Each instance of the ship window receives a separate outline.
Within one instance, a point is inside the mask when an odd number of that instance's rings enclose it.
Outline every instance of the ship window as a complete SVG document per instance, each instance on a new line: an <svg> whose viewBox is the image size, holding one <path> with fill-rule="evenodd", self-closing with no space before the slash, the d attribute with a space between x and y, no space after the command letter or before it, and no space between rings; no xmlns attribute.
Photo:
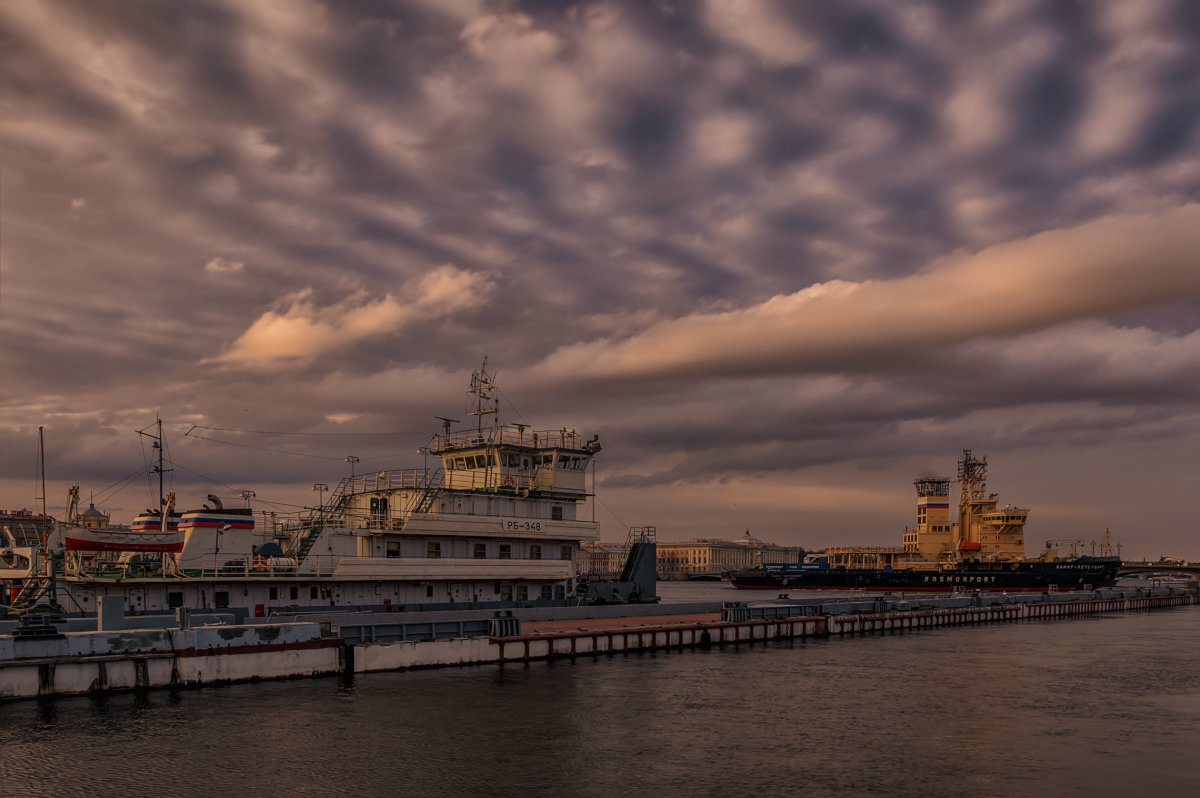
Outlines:
<svg viewBox="0 0 1200 798"><path fill-rule="evenodd" d="M168 592L167 596L168 604L168 608L177 608L183 606L183 592Z"/></svg>
<svg viewBox="0 0 1200 798"><path fill-rule="evenodd" d="M441 546L440 542L431 541L427 543L427 552L426 554L427 558L441 558Z"/></svg>
<svg viewBox="0 0 1200 798"><path fill-rule="evenodd" d="M463 470L467 467L466 458L462 457L458 457L454 460L456 469Z"/></svg>
<svg viewBox="0 0 1200 798"><path fill-rule="evenodd" d="M386 557L391 558L397 558L401 556L400 541L387 541L386 546Z"/></svg>
<svg viewBox="0 0 1200 798"><path fill-rule="evenodd" d="M278 588L274 586L269 588L269 600L278 600Z"/></svg>
<svg viewBox="0 0 1200 798"><path fill-rule="evenodd" d="M540 560L542 557L541 545L534 544L530 546L530 551L529 558L535 560Z"/></svg>
<svg viewBox="0 0 1200 798"><path fill-rule="evenodd" d="M290 586L290 600L298 600L298 587L294 586Z"/></svg>
<svg viewBox="0 0 1200 798"><path fill-rule="evenodd" d="M476 543L474 546L474 559L486 559L486 544L482 543Z"/></svg>
<svg viewBox="0 0 1200 798"><path fill-rule="evenodd" d="M310 587L310 592L309 597L314 600L318 598L318 589L315 585Z"/></svg>
<svg viewBox="0 0 1200 798"><path fill-rule="evenodd" d="M523 458L523 468L527 471L530 467L530 458L525 457L527 458Z"/></svg>
<svg viewBox="0 0 1200 798"><path fill-rule="evenodd" d="M528 600L528 586L523 584L517 586L516 598L520 601Z"/></svg>
<svg viewBox="0 0 1200 798"><path fill-rule="evenodd" d="M568 560L572 559L572 547L564 545L560 550L560 559L564 560Z"/></svg>
<svg viewBox="0 0 1200 798"><path fill-rule="evenodd" d="M551 511L551 520L562 520L563 516L563 510L562 506L552 506Z"/></svg>
<svg viewBox="0 0 1200 798"><path fill-rule="evenodd" d="M511 601L513 598L512 584L502 584L500 592L501 601Z"/></svg>
<svg viewBox="0 0 1200 798"><path fill-rule="evenodd" d="M511 559L511 544L500 544L499 549L499 559Z"/></svg>
<svg viewBox="0 0 1200 798"><path fill-rule="evenodd" d="M554 595L555 599L560 600L565 600L565 589L563 585L559 584L554 586Z"/></svg>
<svg viewBox="0 0 1200 798"><path fill-rule="evenodd" d="M214 591L214 603L217 608L229 608L229 591Z"/></svg>
<svg viewBox="0 0 1200 798"><path fill-rule="evenodd" d="M551 585L542 585L541 588L540 598L544 600L549 600L552 594L551 591L552 590Z"/></svg>
<svg viewBox="0 0 1200 798"><path fill-rule="evenodd" d="M426 585L426 597L432 597L433 595L433 589L432 585Z"/></svg>

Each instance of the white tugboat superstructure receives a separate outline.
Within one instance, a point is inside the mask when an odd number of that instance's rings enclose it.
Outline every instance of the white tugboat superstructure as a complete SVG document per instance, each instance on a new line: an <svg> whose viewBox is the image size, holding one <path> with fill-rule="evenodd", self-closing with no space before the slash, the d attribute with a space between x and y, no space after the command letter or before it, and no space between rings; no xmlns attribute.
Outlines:
<svg viewBox="0 0 1200 798"><path fill-rule="evenodd" d="M455 431L449 418L426 451L440 459L440 468L389 470L348 476L313 509L293 517L224 508L220 505L181 513L182 551L154 556L80 559L57 583L65 610L94 611L101 596L124 596L129 611L160 611L182 606L201 609L246 608L253 616L334 608L566 600L575 593L575 563L581 543L597 538L597 523L580 518L580 504L588 499L587 470L601 447L596 436L586 439L574 429L532 430L527 424L484 425L485 417L497 421L495 386L485 362L471 380L473 428Z"/></svg>

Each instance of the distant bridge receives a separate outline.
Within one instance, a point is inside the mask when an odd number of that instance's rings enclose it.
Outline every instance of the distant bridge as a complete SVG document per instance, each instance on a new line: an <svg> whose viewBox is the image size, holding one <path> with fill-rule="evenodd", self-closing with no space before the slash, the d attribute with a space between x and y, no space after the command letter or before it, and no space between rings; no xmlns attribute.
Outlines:
<svg viewBox="0 0 1200 798"><path fill-rule="evenodd" d="M1127 561L1122 563L1119 569L1119 575L1127 575L1143 573L1176 573L1200 576L1200 564L1192 563L1142 562Z"/></svg>

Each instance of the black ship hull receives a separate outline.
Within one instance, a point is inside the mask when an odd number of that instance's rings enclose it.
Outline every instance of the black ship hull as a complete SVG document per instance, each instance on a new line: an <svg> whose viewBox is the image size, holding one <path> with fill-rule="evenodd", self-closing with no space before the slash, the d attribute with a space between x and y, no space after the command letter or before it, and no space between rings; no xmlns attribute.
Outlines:
<svg viewBox="0 0 1200 798"><path fill-rule="evenodd" d="M973 590L1006 592L1091 589L1107 586L1116 580L1121 562L1116 558L1082 558L1068 561L985 562L966 562L953 569L935 571L907 569L853 569L783 565L736 571L731 579L734 586L741 589L800 590L804 589L823 590L918 591L943 592Z"/></svg>

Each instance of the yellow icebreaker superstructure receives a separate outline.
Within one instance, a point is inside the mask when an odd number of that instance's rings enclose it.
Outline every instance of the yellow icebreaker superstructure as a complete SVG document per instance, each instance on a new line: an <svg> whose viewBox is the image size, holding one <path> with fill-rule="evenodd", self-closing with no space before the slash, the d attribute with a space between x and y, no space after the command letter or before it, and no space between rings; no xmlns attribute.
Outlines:
<svg viewBox="0 0 1200 798"><path fill-rule="evenodd" d="M988 493L986 485L987 457L976 459L970 449L964 449L958 468L959 500L956 517L952 522L950 514L950 478L922 478L914 481L917 493L917 517L915 526L905 529L903 536L903 549L908 558L939 563L952 563L967 559L998 561L1017 561L1025 559L1024 528L1029 513L1029 509L1012 505L1000 506L996 493Z"/></svg>

